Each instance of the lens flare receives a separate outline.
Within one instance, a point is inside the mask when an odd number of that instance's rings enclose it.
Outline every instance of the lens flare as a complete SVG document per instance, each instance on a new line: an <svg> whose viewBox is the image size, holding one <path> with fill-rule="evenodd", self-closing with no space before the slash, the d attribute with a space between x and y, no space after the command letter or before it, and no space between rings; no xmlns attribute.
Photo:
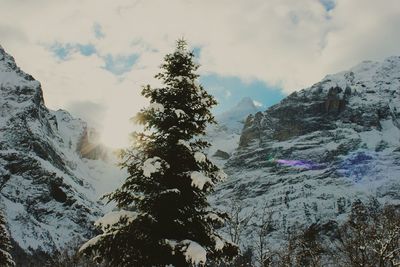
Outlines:
<svg viewBox="0 0 400 267"><path fill-rule="evenodd" d="M338 173L343 176L353 180L354 183L358 183L365 177L371 174L374 164L372 164L375 157L374 153L366 151L359 151L352 153L345 157L338 167Z"/></svg>
<svg viewBox="0 0 400 267"><path fill-rule="evenodd" d="M277 163L283 165L297 168L301 169L314 170L321 169L325 168L325 165L317 163L311 161L301 160L297 160L277 159L273 158L275 157L270 156L268 159L268 161Z"/></svg>

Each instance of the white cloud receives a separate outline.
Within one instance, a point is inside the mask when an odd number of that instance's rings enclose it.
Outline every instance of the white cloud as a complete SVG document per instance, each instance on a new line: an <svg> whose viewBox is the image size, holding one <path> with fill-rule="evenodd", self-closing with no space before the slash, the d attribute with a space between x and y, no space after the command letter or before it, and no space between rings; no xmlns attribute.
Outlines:
<svg viewBox="0 0 400 267"><path fill-rule="evenodd" d="M66 108L73 116L78 117L82 119L92 125L96 128L100 128L103 126L98 124L106 114L107 108L103 105L89 101L79 101L70 103L69 104Z"/></svg>
<svg viewBox="0 0 400 267"><path fill-rule="evenodd" d="M391 55L400 54L400 6L397 0L337 0L335 8L328 12L318 0L256 0L252 1L208 0L198 1L176 0L117 0L113 1L99 0L33 0L0 0L0 35L1 45L14 56L21 67L42 82L47 104L53 108L67 107L71 103L79 101L91 101L107 107L105 118L118 114L124 121L146 103L139 93L141 84L154 83L154 77L165 53L172 49L176 38L183 36L194 46L202 48L200 53L201 73L236 76L244 80L258 79L272 85L281 86L286 93L307 86L321 79L326 74L346 69L365 59L378 60ZM55 43L92 44L98 52L86 57L76 51L65 61L61 61L47 48ZM104 56L109 55L122 58L134 54L140 55L130 71L117 76L104 69Z"/></svg>
<svg viewBox="0 0 400 267"><path fill-rule="evenodd" d="M261 107L264 105L260 102L255 100L253 100L253 104L257 107Z"/></svg>

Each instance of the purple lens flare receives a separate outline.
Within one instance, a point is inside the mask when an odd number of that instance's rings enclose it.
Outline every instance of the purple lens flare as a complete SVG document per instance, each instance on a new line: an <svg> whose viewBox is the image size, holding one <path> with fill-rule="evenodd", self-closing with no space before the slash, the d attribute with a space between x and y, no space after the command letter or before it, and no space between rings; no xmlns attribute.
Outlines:
<svg viewBox="0 0 400 267"><path fill-rule="evenodd" d="M302 169L312 170L316 170L325 168L325 165L319 164L311 161L301 160L293 160L279 159L269 158L269 161L278 163L282 165L299 168Z"/></svg>
<svg viewBox="0 0 400 267"><path fill-rule="evenodd" d="M279 163L281 163L280 164L293 167L297 167L299 168L312 170L319 169L323 168L323 165L315 163L311 161L295 160L291 160L279 159L275 161Z"/></svg>

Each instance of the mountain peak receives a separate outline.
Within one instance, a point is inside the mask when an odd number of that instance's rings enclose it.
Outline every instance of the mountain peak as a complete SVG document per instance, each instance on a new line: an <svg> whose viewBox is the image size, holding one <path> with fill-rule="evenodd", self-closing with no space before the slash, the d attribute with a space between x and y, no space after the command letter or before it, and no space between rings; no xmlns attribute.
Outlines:
<svg viewBox="0 0 400 267"><path fill-rule="evenodd" d="M11 55L7 53L1 45L0 46L0 62L2 62L2 64L5 64L9 67L7 68L16 69L17 67L15 61L15 60Z"/></svg>
<svg viewBox="0 0 400 267"><path fill-rule="evenodd" d="M12 239L15 243L15 248L20 250L22 254L39 260L41 258L32 255L42 255L62 249L69 241L89 238L92 233L93 221L104 212L98 202L98 195L115 186L118 181L105 180L106 177L118 177L124 175L115 165L101 160L93 160L100 150L92 146L87 131L86 123L73 117L65 111L51 111L44 104L40 83L31 76L22 71L16 64L14 58L8 54L0 46L0 130L0 179L1 185L0 204L4 209ZM92 159L82 159L82 145L85 145L86 156L89 152ZM26 266L22 256L17 259L17 266Z"/></svg>
<svg viewBox="0 0 400 267"><path fill-rule="evenodd" d="M249 115L253 113L255 113L259 111L257 107L254 105L254 101L249 97L244 97L232 108L227 111L222 113L222 114L216 116L218 122L231 124L233 122L240 122L240 123Z"/></svg>
<svg viewBox="0 0 400 267"><path fill-rule="evenodd" d="M21 70L17 65L13 57L10 55L0 46L0 93L3 101L0 101L0 104L8 103L6 104L10 106L12 102L17 106L24 102L28 101L32 101L39 105L44 104L43 95L40 83L37 81L30 75Z"/></svg>
<svg viewBox="0 0 400 267"><path fill-rule="evenodd" d="M317 83L310 88L323 85L322 87L326 90L336 85L342 88L350 87L360 92L368 88L368 90L382 91L395 89L395 84L399 83L400 63L400 56L392 56L380 61L373 61L369 60L363 61L346 71L339 72L335 74L327 75L321 82Z"/></svg>
<svg viewBox="0 0 400 267"><path fill-rule="evenodd" d="M240 108L244 107L247 108L252 108L257 109L257 107L255 105L253 100L249 97L243 97L237 104L235 107L236 108Z"/></svg>

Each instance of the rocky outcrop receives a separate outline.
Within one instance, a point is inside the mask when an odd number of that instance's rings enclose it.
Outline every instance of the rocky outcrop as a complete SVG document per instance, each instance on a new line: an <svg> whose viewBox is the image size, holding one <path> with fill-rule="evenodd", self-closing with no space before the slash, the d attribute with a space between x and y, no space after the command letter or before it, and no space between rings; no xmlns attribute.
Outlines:
<svg viewBox="0 0 400 267"><path fill-rule="evenodd" d="M230 154L224 151L218 149L213 155L213 157L221 158L222 159L226 160L230 158Z"/></svg>
<svg viewBox="0 0 400 267"><path fill-rule="evenodd" d="M400 57L392 57L380 62L364 62L348 71L328 76L321 81L308 88L293 93L274 106L265 111L249 116L245 122L238 148L227 162L226 171L231 178L216 191L214 202L222 208L229 206L229 199L235 199L241 201L244 207L255 208L259 212L253 217L257 220L265 208L274 212L277 230L271 233L271 239L282 240L286 231L296 224L326 223L330 220L340 220L349 209L352 201L357 198L363 199L376 198L382 202L386 202L400 204L400 156L399 152L400 140ZM250 238L252 233L246 233Z"/></svg>

